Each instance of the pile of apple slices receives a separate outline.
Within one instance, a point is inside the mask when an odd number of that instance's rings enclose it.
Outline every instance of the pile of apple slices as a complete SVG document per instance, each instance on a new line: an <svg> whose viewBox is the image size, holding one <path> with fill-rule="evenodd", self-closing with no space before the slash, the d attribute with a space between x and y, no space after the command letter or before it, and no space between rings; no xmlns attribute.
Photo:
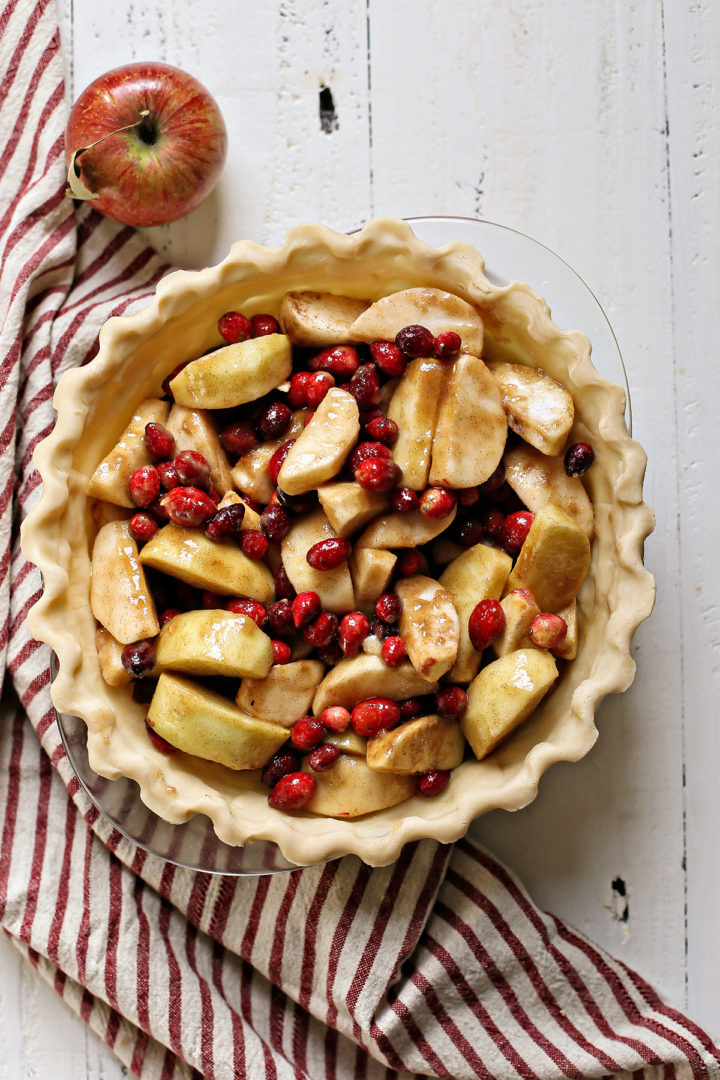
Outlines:
<svg viewBox="0 0 720 1080"><path fill-rule="evenodd" d="M158 749L208 759L234 770L260 770L272 807L348 818L384 809L417 794L437 795L469 751L483 759L533 711L577 652L577 594L590 565L594 511L580 477L594 457L587 443L568 445L574 418L572 394L538 367L483 357L483 321L477 309L455 295L430 288L413 288L372 301L308 292L286 294L277 317L227 312L217 326L226 344L170 373L157 397L141 401L122 436L93 473L88 489L97 530L92 555L91 601L101 673L109 686L126 687L147 704L148 735Z"/></svg>

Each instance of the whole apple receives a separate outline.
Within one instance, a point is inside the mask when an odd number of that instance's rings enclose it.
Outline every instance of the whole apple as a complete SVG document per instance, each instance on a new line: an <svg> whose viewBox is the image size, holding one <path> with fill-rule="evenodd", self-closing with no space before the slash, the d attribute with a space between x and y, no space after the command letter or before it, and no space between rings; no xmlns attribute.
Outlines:
<svg viewBox="0 0 720 1080"><path fill-rule="evenodd" d="M166 224L187 215L201 203L215 186L225 161L227 146L226 128L220 110L210 93L192 76L171 65L159 62L137 62L114 69L99 77L84 90L71 109L65 135L66 160L71 174L69 196L91 199L96 210L126 225L147 226Z"/></svg>

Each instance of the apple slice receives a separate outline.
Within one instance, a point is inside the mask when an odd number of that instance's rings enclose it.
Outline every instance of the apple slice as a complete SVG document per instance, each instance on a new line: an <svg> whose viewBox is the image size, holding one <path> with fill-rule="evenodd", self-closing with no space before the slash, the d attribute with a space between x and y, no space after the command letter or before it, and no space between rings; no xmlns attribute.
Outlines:
<svg viewBox="0 0 720 1080"><path fill-rule="evenodd" d="M431 449L436 426L438 407L444 382L448 374L447 364L433 358L419 358L411 361L390 402L387 412L388 417L397 423L399 430L398 438L393 446L393 460L403 472L399 484L420 492L427 487L430 464Z"/></svg>
<svg viewBox="0 0 720 1080"><path fill-rule="evenodd" d="M285 442L298 437L303 430L305 418L310 410L302 409L293 412L290 425L283 438L264 443L239 458L232 470L233 483L238 490L259 502L267 504L272 496L275 486L268 473L268 466L273 455Z"/></svg>
<svg viewBox="0 0 720 1080"><path fill-rule="evenodd" d="M351 535L389 507L390 501L389 494L366 489L354 482L327 483L317 488L320 503L337 537L347 537Z"/></svg>
<svg viewBox="0 0 720 1080"><path fill-rule="evenodd" d="M550 650L555 657L567 660L575 659L577 654L578 638L577 603L575 599L567 607L559 610L556 614L563 618L567 626L567 633L561 643Z"/></svg>
<svg viewBox="0 0 720 1080"><path fill-rule="evenodd" d="M436 288L412 288L388 295L374 302L351 326L351 335L354 340L370 343L379 340L394 340L398 331L410 324L420 324L430 329L434 336L447 331L453 331L460 335L463 349L480 356L483 348L483 321L478 311L466 301L455 295Z"/></svg>
<svg viewBox="0 0 720 1080"><path fill-rule="evenodd" d="M334 387L327 393L307 425L295 441L283 463L278 476L278 486L290 495L301 494L313 490L333 477L341 470L347 456L357 440L360 428L358 407L354 397L346 390Z"/></svg>
<svg viewBox="0 0 720 1080"><path fill-rule="evenodd" d="M391 807L411 797L415 792L414 778L382 773L369 769L363 757L350 754L341 754L332 768L324 773L311 773L316 781L316 790L304 810L327 817L353 818Z"/></svg>
<svg viewBox="0 0 720 1080"><path fill-rule="evenodd" d="M585 533L565 512L548 503L535 517L518 556L508 582L509 589L529 588L542 612L557 612L570 604L577 594L590 566L590 543Z"/></svg>
<svg viewBox="0 0 720 1080"><path fill-rule="evenodd" d="M329 730L327 731L323 743L337 746L344 753L353 754L365 758L366 754L367 738L356 733L352 728L348 728L345 732L336 732Z"/></svg>
<svg viewBox="0 0 720 1080"><path fill-rule="evenodd" d="M241 525L241 529L260 530L261 526L260 519L260 515L251 507L234 491L228 491L223 497L218 504L218 510L230 505L242 503L245 507L245 511Z"/></svg>
<svg viewBox="0 0 720 1080"><path fill-rule="evenodd" d="M244 403L256 400L272 390L290 376L292 365L292 351L289 339L283 334L270 334L225 346L186 365L170 382L170 389L177 403L194 408L217 409L231 408Z"/></svg>
<svg viewBox="0 0 720 1080"><path fill-rule="evenodd" d="M250 770L262 768L273 754L287 739L287 728L251 716L243 712L222 696L180 676L163 673L160 677L148 711L148 724L155 732L172 745L188 754L218 763L234 770Z"/></svg>
<svg viewBox="0 0 720 1080"><path fill-rule="evenodd" d="M531 593L528 589L514 589L506 594L500 602L502 608L505 615L505 628L499 637L492 646L496 656L500 657L521 649L531 649L535 648L528 634L532 620L541 612Z"/></svg>
<svg viewBox="0 0 720 1080"><path fill-rule="evenodd" d="M481 543L469 548L451 562L442 573L439 580L441 586L448 591L452 598L459 618L460 630L457 657L450 671L450 679L454 682L469 682L479 671L481 655L473 648L468 631L468 621L471 613L478 602L487 598L500 599L512 567L512 559L503 551Z"/></svg>
<svg viewBox="0 0 720 1080"><path fill-rule="evenodd" d="M413 548L428 543L450 526L455 518L458 508L454 507L450 514L439 520L427 518L417 511L384 515L371 523L355 542L355 549L368 548L395 549Z"/></svg>
<svg viewBox="0 0 720 1080"><path fill-rule="evenodd" d="M281 302L279 320L284 332L296 346L321 347L351 343L350 327L369 305L369 301L328 293L308 292L286 292Z"/></svg>
<svg viewBox="0 0 720 1080"><path fill-rule="evenodd" d="M317 717L327 706L338 705L350 709L369 696L386 697L398 701L417 696L434 693L437 688L437 683L422 677L417 673L410 662L406 661L394 668L388 668L377 656L363 654L343 659L328 672L318 687L313 700L313 712Z"/></svg>
<svg viewBox="0 0 720 1080"><path fill-rule="evenodd" d="M468 707L461 721L462 730L478 760L482 759L530 715L557 678L557 666L552 656L546 650L532 649L512 652L485 666L468 687Z"/></svg>
<svg viewBox="0 0 720 1080"><path fill-rule="evenodd" d="M162 628L156 644L156 665L161 670L170 669L197 676L225 676L235 678L253 677L262 678L268 675L273 663L273 652L270 638L247 616L219 609L195 610L177 614Z"/></svg>
<svg viewBox="0 0 720 1080"><path fill-rule="evenodd" d="M438 409L436 428L432 446L429 482L432 486L463 488L479 485L490 477L501 460L507 437L507 420L502 403L500 387L482 360L471 353L462 353L453 363L452 370L444 383L443 392Z"/></svg>
<svg viewBox="0 0 720 1080"><path fill-rule="evenodd" d="M227 456L219 440L217 431L210 416L205 410L193 409L174 403L167 420L167 427L175 438L175 451L195 450L204 456L210 468L212 485L223 496L233 488L231 471Z"/></svg>
<svg viewBox="0 0 720 1080"><path fill-rule="evenodd" d="M444 719L437 715L428 715L411 720L393 729L369 738L367 742L366 758L368 767L374 770L402 775L411 775L436 770L451 770L462 762L465 749L465 740L458 721Z"/></svg>
<svg viewBox="0 0 720 1080"><path fill-rule="evenodd" d="M265 678L244 678L236 695L235 701L239 708L261 719L270 720L287 728L307 712L324 672L324 665L316 660L305 659L286 664L273 666Z"/></svg>
<svg viewBox="0 0 720 1080"><path fill-rule="evenodd" d="M561 453L574 420L574 406L572 397L566 388L542 369L501 361L488 361L487 366L499 384L509 427L531 445L544 454L557 455Z"/></svg>
<svg viewBox="0 0 720 1080"><path fill-rule="evenodd" d="M399 619L400 635L405 643L408 656L416 671L423 677L436 680L442 677L453 665L457 657L460 634L459 618L450 594L439 582L423 575L412 575L396 582L395 591L404 604Z"/></svg>
<svg viewBox="0 0 720 1080"><path fill-rule="evenodd" d="M248 559L233 542L219 542L208 539L201 529L192 529L168 523L143 547L140 557L141 563L159 570L198 588L210 590L220 595L229 595L256 599L265 604L271 602L275 596L273 576L264 562Z"/></svg>
<svg viewBox="0 0 720 1080"><path fill-rule="evenodd" d="M363 548L355 550L350 559L350 568L353 584L356 609L370 613L379 595L386 591L397 559L394 553L380 549Z"/></svg>
<svg viewBox="0 0 720 1080"><path fill-rule="evenodd" d="M112 521L104 525L97 534L92 550L92 570L90 586L90 602L93 615L117 641L124 645L157 635L160 629L155 606L139 556L137 545L131 536L126 522Z"/></svg>
<svg viewBox="0 0 720 1080"><path fill-rule="evenodd" d="M281 543L282 561L288 577L296 592L315 591L320 597L323 609L340 614L354 610L353 584L347 562L343 562L335 569L324 571L316 570L308 564L306 556L310 548L320 541L331 538L335 535L329 521L321 509L295 520Z"/></svg>
<svg viewBox="0 0 720 1080"><path fill-rule="evenodd" d="M119 687L126 686L133 681L133 677L123 665L121 660L123 645L115 639L105 627L99 625L96 630L95 641L101 674L106 684L112 687Z"/></svg>
<svg viewBox="0 0 720 1080"><path fill-rule="evenodd" d="M580 477L570 477L566 474L562 457L550 457L528 446L520 445L507 452L504 459L507 482L529 510L537 514L547 503L551 503L567 513L585 533L590 541L594 536L594 517L592 504Z"/></svg>
<svg viewBox="0 0 720 1080"><path fill-rule="evenodd" d="M129 495L128 484L130 477L137 469L153 462L144 443L144 432L146 424L150 422L165 424L170 407L168 402L151 398L143 401L138 405L129 424L123 432L118 442L96 468L89 480L88 487L88 495L122 507L135 507Z"/></svg>

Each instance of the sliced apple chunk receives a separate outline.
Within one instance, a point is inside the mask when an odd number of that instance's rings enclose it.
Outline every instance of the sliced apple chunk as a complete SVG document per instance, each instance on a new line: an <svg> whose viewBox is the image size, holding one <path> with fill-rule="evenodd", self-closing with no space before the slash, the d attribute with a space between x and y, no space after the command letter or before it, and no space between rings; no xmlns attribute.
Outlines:
<svg viewBox="0 0 720 1080"><path fill-rule="evenodd" d="M287 740L287 730L282 726L264 721L243 712L225 698L181 676L163 673L160 677L148 711L148 724L159 735L173 746L191 755L215 762L234 770L250 770L262 768L273 754Z"/></svg>
<svg viewBox="0 0 720 1080"><path fill-rule="evenodd" d="M148 585L136 543L130 535L127 523L123 521L111 521L104 525L97 534L92 553L90 592L91 609L94 616L118 642L124 645L157 635L160 629L154 600Z"/></svg>
<svg viewBox="0 0 720 1080"><path fill-rule="evenodd" d="M366 756L367 738L356 733L352 728L348 728L345 732L341 732L327 731L323 741L326 744L335 745L344 753L352 754L360 756L364 758Z"/></svg>
<svg viewBox="0 0 720 1080"><path fill-rule="evenodd" d="M373 770L401 775L411 775L436 770L452 770L462 762L465 748L465 740L458 721L444 719L437 715L428 715L411 720L389 731L383 732L368 739L366 754L367 766Z"/></svg>
<svg viewBox="0 0 720 1080"><path fill-rule="evenodd" d="M281 302L279 320L284 332L294 345L323 347L351 343L350 328L353 323L369 306L369 301L322 292L287 292Z"/></svg>
<svg viewBox="0 0 720 1080"><path fill-rule="evenodd" d="M509 427L531 445L544 454L557 455L562 452L574 420L574 406L572 396L564 386L540 368L531 367L520 364L488 360L487 366L499 384Z"/></svg>
<svg viewBox="0 0 720 1080"><path fill-rule="evenodd" d="M442 677L453 665L457 656L460 634L459 618L450 593L433 579L422 575L413 575L397 581L395 591L404 604L399 619L400 635L405 643L408 656L416 671L423 677L436 680Z"/></svg>
<svg viewBox="0 0 720 1080"><path fill-rule="evenodd" d="M458 508L454 507L450 514L440 520L427 518L418 511L412 511L408 513L395 513L380 516L376 521L370 523L355 543L355 549L367 548L394 549L414 548L428 543L450 526L455 518Z"/></svg>
<svg viewBox="0 0 720 1080"><path fill-rule="evenodd" d="M350 567L357 609L368 612L373 609L378 596L386 591L397 559L394 553L380 549L366 548L359 548L350 557Z"/></svg>
<svg viewBox="0 0 720 1080"><path fill-rule="evenodd" d="M210 590L218 594L254 598L267 605L274 597L274 583L272 574L265 563L247 558L233 542L217 542L207 538L201 529L192 529L168 523L143 548L139 558L142 564L153 567L196 587Z"/></svg>
<svg viewBox="0 0 720 1080"><path fill-rule="evenodd" d="M468 682L478 673L481 657L471 644L468 629L468 620L476 604L483 599L499 599L502 593L512 568L512 559L503 551L481 543L469 548L451 562L439 578L440 585L450 593L459 618L460 630L457 657L450 671L450 679L454 682Z"/></svg>
<svg viewBox="0 0 720 1080"><path fill-rule="evenodd" d="M292 367L292 351L289 339L283 334L271 334L224 346L186 365L170 382L170 389L177 403L193 408L214 409L232 408L241 404L256 400L272 390L289 377Z"/></svg>
<svg viewBox="0 0 720 1080"><path fill-rule="evenodd" d="M271 639L247 616L218 609L203 609L176 614L162 629L156 643L156 665L161 670L169 669L197 676L226 676L236 678L254 677L263 678L269 674L273 661Z"/></svg>
<svg viewBox="0 0 720 1080"><path fill-rule="evenodd" d="M286 664L273 666L265 678L244 678L236 695L235 701L239 708L261 719L272 721L287 728L308 711L315 692L323 676L324 666L320 661L305 659Z"/></svg>
<svg viewBox="0 0 720 1080"><path fill-rule="evenodd" d="M397 423L400 433L393 447L393 460L403 472L399 484L420 492L427 487L431 450L436 427L438 407L445 378L448 374L448 366L444 362L431 358L419 358L411 361L390 402L387 412L388 417Z"/></svg>
<svg viewBox="0 0 720 1080"><path fill-rule="evenodd" d="M482 355L484 329L482 319L477 309L458 296L440 289L417 287L393 293L376 301L356 319L351 328L351 334L354 340L370 343L379 340L394 340L397 332L409 324L420 324L428 328L435 335L452 330L461 336L462 348L477 355Z"/></svg>
<svg viewBox="0 0 720 1080"><path fill-rule="evenodd" d="M232 482L239 491L260 503L267 504L271 497L275 487L268 473L268 467L271 459L276 450L283 444L278 440L259 445L240 457L232 469Z"/></svg>
<svg viewBox="0 0 720 1080"><path fill-rule="evenodd" d="M379 772L369 769L363 757L351 754L341 754L332 768L324 773L311 773L316 781L316 789L305 809L309 812L335 818L353 818L391 807L411 797L416 790L413 778Z"/></svg>
<svg viewBox="0 0 720 1080"><path fill-rule="evenodd" d="M95 641L101 674L106 684L112 687L120 687L129 685L133 680L133 676L122 664L122 658L123 645L115 639L105 627L99 625L96 630Z"/></svg>
<svg viewBox="0 0 720 1080"><path fill-rule="evenodd" d="M130 477L138 468L150 464L152 459L146 448L144 440L144 432L146 424L152 422L164 424L168 416L169 402L151 398L143 401L136 408L132 418L120 437L119 441L97 467L90 478L88 485L88 495L122 507L135 507L129 495L128 484Z"/></svg>
<svg viewBox="0 0 720 1080"><path fill-rule="evenodd" d="M453 363L452 370L444 383L442 396L438 408L436 428L432 445L429 483L433 486L463 488L479 485L489 478L497 467L502 457L507 437L507 420L503 406L499 385L479 356L463 352Z"/></svg>
<svg viewBox="0 0 720 1080"><path fill-rule="evenodd" d="M577 594L590 566L590 544L585 533L566 513L551 504L547 505L535 516L507 584L510 589L529 588L542 612L557 612L570 604Z"/></svg>
<svg viewBox="0 0 720 1080"><path fill-rule="evenodd" d="M321 509L300 518L296 519L281 543L282 560L286 573L296 592L315 591L319 595L324 609L336 613L345 613L354 609L353 585L347 562L343 562L337 568L320 572L309 565L306 556L312 545L335 535L329 521Z"/></svg>
<svg viewBox="0 0 720 1080"><path fill-rule="evenodd" d="M175 403L171 409L167 421L167 427L174 436L176 452L187 450L194 450L204 456L210 468L212 486L223 496L233 488L231 470L227 456L221 444L213 421L206 410L194 409Z"/></svg>
<svg viewBox="0 0 720 1080"><path fill-rule="evenodd" d="M354 482L325 483L317 488L320 503L336 535L340 537L349 537L389 507L390 499L388 494L366 489Z"/></svg>
<svg viewBox="0 0 720 1080"><path fill-rule="evenodd" d="M341 470L347 456L357 440L360 428L358 407L354 397L346 390L334 387L327 393L307 425L295 441L283 463L278 476L278 486L290 495L301 494L313 490L333 477Z"/></svg>
<svg viewBox="0 0 720 1080"><path fill-rule="evenodd" d="M577 654L578 640L578 626L577 603L574 599L567 607L559 610L556 614L563 618L567 627L567 632L562 642L550 650L555 657L566 660L574 660Z"/></svg>
<svg viewBox="0 0 720 1080"><path fill-rule="evenodd" d="M481 670L468 688L468 707L461 721L462 730L478 760L482 759L530 715L557 678L557 666L553 657L545 650L534 649L515 651L494 661Z"/></svg>
<svg viewBox="0 0 720 1080"><path fill-rule="evenodd" d="M530 649L535 648L529 637L529 628L536 615L540 614L540 610L531 593L528 589L513 589L499 601L505 615L505 628L492 646L496 656L500 657L521 649Z"/></svg>
<svg viewBox="0 0 720 1080"><path fill-rule="evenodd" d="M393 668L388 668L379 657L363 654L343 659L328 672L318 687L313 700L313 712L317 717L327 706L338 705L350 709L369 696L380 696L399 701L412 697L435 693L437 683L420 676L408 660Z"/></svg>
<svg viewBox="0 0 720 1080"><path fill-rule="evenodd" d="M550 457L529 446L520 445L507 452L504 459L507 482L529 510L537 514L546 504L551 503L569 515L592 541L594 532L594 517L592 504L579 476L570 477L566 474L562 457Z"/></svg>

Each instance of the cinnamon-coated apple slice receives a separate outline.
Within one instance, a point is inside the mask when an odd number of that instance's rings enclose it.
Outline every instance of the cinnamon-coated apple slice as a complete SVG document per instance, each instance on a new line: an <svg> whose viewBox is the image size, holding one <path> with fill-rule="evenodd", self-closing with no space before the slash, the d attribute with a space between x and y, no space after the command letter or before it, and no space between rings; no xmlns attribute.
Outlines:
<svg viewBox="0 0 720 1080"><path fill-rule="evenodd" d="M312 773L316 783L315 792L304 810L327 817L354 818L393 806L411 797L415 791L414 778L375 771L368 768L364 758L358 755L341 753L333 767L326 772ZM310 771L306 764L305 770Z"/></svg>
<svg viewBox="0 0 720 1080"><path fill-rule="evenodd" d="M439 289L418 287L395 292L376 301L352 324L351 333L354 340L366 342L381 340L393 341L400 330L411 324L420 324L427 328L436 336L441 333L451 331L460 335L463 349L478 355L482 355L484 327L482 319L478 311L466 301L456 295Z"/></svg>
<svg viewBox="0 0 720 1080"><path fill-rule="evenodd" d="M592 541L594 532L594 516L592 504L579 476L570 477L566 474L562 457L548 456L529 446L521 444L508 451L504 458L506 481L532 513L538 513L546 504L551 503L568 514Z"/></svg>
<svg viewBox="0 0 720 1080"><path fill-rule="evenodd" d="M457 358L444 382L432 446L429 485L459 489L480 485L491 476L501 460L507 437L507 420L498 383L480 357L469 353L462 353Z"/></svg>
<svg viewBox="0 0 720 1080"><path fill-rule="evenodd" d="M577 654L578 640L578 626L577 601L573 600L568 606L555 613L565 621L567 628L567 633L561 642L550 650L555 657L567 660L574 660Z"/></svg>
<svg viewBox="0 0 720 1080"><path fill-rule="evenodd" d="M244 403L256 400L272 390L289 377L292 366L292 351L289 339L284 334L273 334L249 339L220 348L186 365L169 383L175 402L193 408L216 409L232 408Z"/></svg>
<svg viewBox="0 0 720 1080"><path fill-rule="evenodd" d="M166 426L175 438L175 453L185 450L193 450L203 455L209 465L212 485L223 496L233 488L232 474L226 453L220 443L217 431L210 415L204 410L194 409L175 403L170 410Z"/></svg>
<svg viewBox="0 0 720 1080"><path fill-rule="evenodd" d="M447 364L432 358L417 358L409 364L391 399L387 412L388 417L398 424L399 435L392 449L393 460L403 472L399 485L421 491L427 487L431 449L436 427L438 407L444 381L448 374Z"/></svg>
<svg viewBox="0 0 720 1080"><path fill-rule="evenodd" d="M389 507L390 503L389 494L366 489L355 482L338 482L324 484L318 487L318 497L321 505L337 536L342 537L350 536Z"/></svg>
<svg viewBox="0 0 720 1080"><path fill-rule="evenodd" d="M165 424L170 407L169 402L149 397L137 406L131 419L117 443L97 467L90 478L88 485L88 495L122 507L135 507L127 489L129 480L135 470L153 462L144 442L145 425L151 422Z"/></svg>
<svg viewBox="0 0 720 1080"><path fill-rule="evenodd" d="M352 657L347 657L330 669L318 687L313 700L313 712L317 717L327 706L340 705L350 710L361 701L370 696L386 697L396 701L432 693L437 689L437 682L421 677L408 660L393 668L387 667L380 658L362 653Z"/></svg>
<svg viewBox="0 0 720 1080"><path fill-rule="evenodd" d="M160 629L154 600L148 585L136 543L130 534L127 522L111 521L104 525L97 534L93 547L90 599L92 613L101 625L105 627L114 638L123 645L156 636Z"/></svg>
<svg viewBox="0 0 720 1080"><path fill-rule="evenodd" d="M468 620L476 604L483 599L500 599L512 567L512 558L499 549L480 543L467 549L446 567L439 579L440 584L451 594L459 619L460 634L456 659L450 671L450 678L453 682L468 683L478 672L482 658L471 643L468 628Z"/></svg>
<svg viewBox="0 0 720 1080"><path fill-rule="evenodd" d="M412 511L408 513L394 513L380 516L376 521L371 522L355 542L355 550L363 548L400 549L417 547L428 543L450 526L455 519L457 508L453 507L452 512L442 519L432 519L426 517L418 511Z"/></svg>
<svg viewBox="0 0 720 1080"><path fill-rule="evenodd" d="M399 630L406 647L408 656L416 671L423 677L436 680L442 677L454 664L457 656L460 637L459 617L450 594L438 581L423 575L412 575L396 582L395 591L402 601L403 607L399 619Z"/></svg>
<svg viewBox="0 0 720 1080"><path fill-rule="evenodd" d="M294 345L323 347L351 343L350 327L369 305L369 301L323 292L287 292L281 302L279 320L284 332Z"/></svg>
<svg viewBox="0 0 720 1080"><path fill-rule="evenodd" d="M396 728L381 733L368 739L366 753L367 767L380 772L407 775L425 773L434 770L452 770L462 762L465 748L465 740L458 721L445 719L437 715L426 715L409 721Z"/></svg>
<svg viewBox="0 0 720 1080"><path fill-rule="evenodd" d="M235 701L239 708L259 718L289 727L298 719L307 713L316 689L323 676L324 666L320 661L304 659L281 665L273 665L265 678L244 678L236 695Z"/></svg>
<svg viewBox="0 0 720 1080"><path fill-rule="evenodd" d="M502 400L507 416L509 427L543 454L558 455L563 449L574 420L574 406L572 397L566 388L542 369L519 364L488 360L487 366L500 385Z"/></svg>
<svg viewBox="0 0 720 1080"><path fill-rule="evenodd" d="M290 530L281 542L282 561L288 577L296 592L315 591L320 597L323 609L340 614L354 610L354 596L351 575L346 561L333 569L320 571L310 566L307 560L307 552L318 542L335 537L334 532L323 510L317 510L294 520Z"/></svg>
<svg viewBox="0 0 720 1080"><path fill-rule="evenodd" d="M564 511L548 503L534 518L508 581L508 588L529 588L542 612L556 613L570 604L577 594L590 566L591 553L588 538L579 526Z"/></svg>
<svg viewBox="0 0 720 1080"><path fill-rule="evenodd" d="M278 476L278 486L290 495L301 494L315 489L334 477L342 468L346 458L355 444L360 430L358 405L355 399L348 391L334 387L326 395L286 456Z"/></svg>
<svg viewBox="0 0 720 1080"><path fill-rule="evenodd" d="M112 687L119 687L126 686L133 681L133 676L122 664L122 658L123 645L115 639L105 627L99 625L96 630L95 641L101 674L106 684Z"/></svg>
<svg viewBox="0 0 720 1080"><path fill-rule="evenodd" d="M220 595L228 595L256 599L265 604L271 602L275 595L273 575L263 562L247 558L234 542L219 542L208 539L200 528L189 528L168 523L141 549L140 562L198 588L210 590Z"/></svg>
<svg viewBox="0 0 720 1080"><path fill-rule="evenodd" d="M335 745L344 753L352 754L360 756L364 758L366 756L367 738L356 733L352 728L349 728L343 732L327 731L323 740L325 744Z"/></svg>
<svg viewBox="0 0 720 1080"><path fill-rule="evenodd" d="M499 637L494 641L492 647L497 657L504 656L519 649L531 649L535 647L529 637L530 626L536 615L540 614L540 609L536 603L532 594L528 588L510 590L499 602L505 616L505 626Z"/></svg>
<svg viewBox="0 0 720 1080"><path fill-rule="evenodd" d="M199 609L177 614L162 629L156 643L156 664L159 670L173 670L196 676L217 676L266 678L274 661L271 639L247 616L220 609Z"/></svg>
<svg viewBox="0 0 720 1080"><path fill-rule="evenodd" d="M370 613L378 597L387 590L398 557L393 553L382 549L358 548L353 553L349 561L357 609Z"/></svg>

